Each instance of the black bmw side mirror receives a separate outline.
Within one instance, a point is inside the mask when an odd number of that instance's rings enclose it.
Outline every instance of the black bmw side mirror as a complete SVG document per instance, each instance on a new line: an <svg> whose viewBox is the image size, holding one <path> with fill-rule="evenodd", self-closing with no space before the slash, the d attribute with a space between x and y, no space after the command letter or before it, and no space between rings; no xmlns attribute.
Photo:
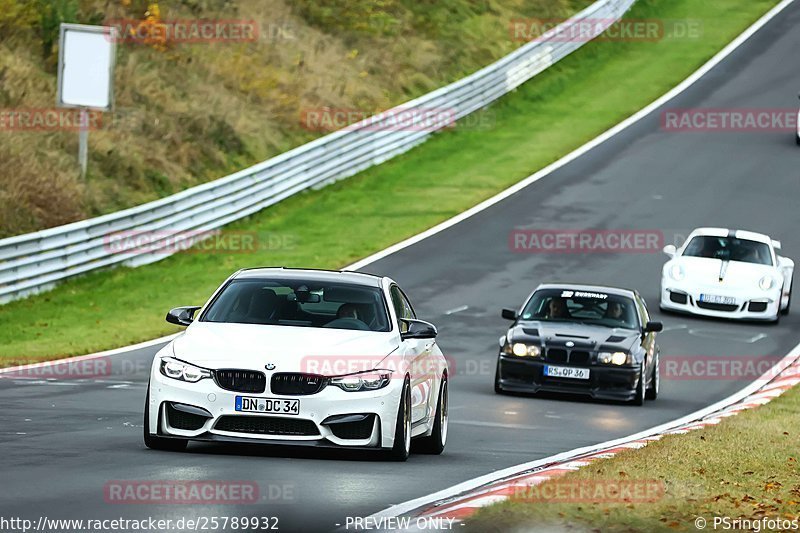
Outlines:
<svg viewBox="0 0 800 533"><path fill-rule="evenodd" d="M518 319L518 315L516 311L511 309L502 309L501 314L502 318L515 321Z"/></svg>
<svg viewBox="0 0 800 533"><path fill-rule="evenodd" d="M438 331L434 325L425 321L414 319L401 319L401 322L405 324L407 330L401 333L401 337L403 340L408 339L429 339L437 337Z"/></svg>
<svg viewBox="0 0 800 533"><path fill-rule="evenodd" d="M182 326L189 326L193 321L193 316L195 312L201 308L201 306L185 306L183 307L178 307L170 310L166 316L166 321L170 323Z"/></svg>
<svg viewBox="0 0 800 533"><path fill-rule="evenodd" d="M655 321L649 321L645 326L642 333L651 333L661 332L663 329L663 323Z"/></svg>

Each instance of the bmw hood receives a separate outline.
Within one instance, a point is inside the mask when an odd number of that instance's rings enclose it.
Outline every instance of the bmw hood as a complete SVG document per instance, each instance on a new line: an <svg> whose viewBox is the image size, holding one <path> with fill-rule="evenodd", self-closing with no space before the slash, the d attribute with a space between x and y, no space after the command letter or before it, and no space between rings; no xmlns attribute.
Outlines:
<svg viewBox="0 0 800 533"><path fill-rule="evenodd" d="M613 328L565 322L555 322L525 321L516 325L509 330L508 338L513 342L530 342L539 344L545 347L566 347L568 342L574 344L569 348L583 349L591 351L602 348L610 350L630 350L639 338L640 332L625 328Z"/></svg>
<svg viewBox="0 0 800 533"><path fill-rule="evenodd" d="M348 368L371 369L398 347L395 333L337 329L222 323L196 322L188 327L184 333L173 341L172 349L176 358L210 369L237 368L264 371L266 365L275 366L267 369L279 372L339 373L338 368Z"/></svg>

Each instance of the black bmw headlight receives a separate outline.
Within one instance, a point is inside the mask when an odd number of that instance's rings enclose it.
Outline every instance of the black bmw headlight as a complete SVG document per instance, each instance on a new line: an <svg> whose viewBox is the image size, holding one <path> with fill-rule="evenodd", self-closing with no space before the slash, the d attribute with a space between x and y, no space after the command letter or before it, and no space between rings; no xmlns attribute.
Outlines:
<svg viewBox="0 0 800 533"><path fill-rule="evenodd" d="M502 348L502 353L505 355L520 357L540 357L542 351L540 346L527 342L509 342L507 339Z"/></svg>
<svg viewBox="0 0 800 533"><path fill-rule="evenodd" d="M632 365L632 356L629 352L617 351L613 352L607 351L598 352L598 363L619 366L628 365Z"/></svg>

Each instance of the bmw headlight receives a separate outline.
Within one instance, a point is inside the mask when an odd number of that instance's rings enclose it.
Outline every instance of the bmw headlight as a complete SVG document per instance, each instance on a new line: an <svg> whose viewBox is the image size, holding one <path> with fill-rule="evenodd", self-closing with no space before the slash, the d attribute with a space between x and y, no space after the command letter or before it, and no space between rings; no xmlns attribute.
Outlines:
<svg viewBox="0 0 800 533"><path fill-rule="evenodd" d="M611 364L619 366L631 364L631 354L624 352L600 352L598 355L598 361L603 364Z"/></svg>
<svg viewBox="0 0 800 533"><path fill-rule="evenodd" d="M171 357L163 357L161 360L160 370L163 375L170 378L193 383L205 378L212 377L211 371L184 362Z"/></svg>
<svg viewBox="0 0 800 533"><path fill-rule="evenodd" d="M379 369L340 376L330 378L330 384L336 386L345 391L350 392L377 390L383 388L389 384L391 377L391 371Z"/></svg>
<svg viewBox="0 0 800 533"><path fill-rule="evenodd" d="M771 289L775 286L775 281L770 275L766 275L759 280L759 286L762 290L767 291Z"/></svg>
<svg viewBox="0 0 800 533"><path fill-rule="evenodd" d="M669 274L672 279L676 281L682 281L685 277L685 271L681 265L677 264L673 264L669 270Z"/></svg>
<svg viewBox="0 0 800 533"><path fill-rule="evenodd" d="M513 355L519 357L537 357L541 355L541 349L538 345L527 344L522 342L508 343L504 348L504 353L508 355Z"/></svg>

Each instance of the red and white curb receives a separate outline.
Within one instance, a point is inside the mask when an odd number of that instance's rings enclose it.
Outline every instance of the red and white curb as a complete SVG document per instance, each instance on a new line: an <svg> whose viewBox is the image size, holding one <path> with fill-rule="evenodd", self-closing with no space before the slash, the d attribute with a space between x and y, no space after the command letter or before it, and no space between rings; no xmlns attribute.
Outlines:
<svg viewBox="0 0 800 533"><path fill-rule="evenodd" d="M463 483L435 494L398 505L371 516L375 523L386 523L390 519L406 518L409 524L459 523L473 514L482 507L504 501L548 480L576 470L597 460L612 457L622 451L641 448L665 435L682 434L720 423L723 418L735 415L742 411L766 404L800 382L800 345L798 345L771 370L737 393L711 406L676 420L630 436L588 447L581 448L507 469Z"/></svg>

